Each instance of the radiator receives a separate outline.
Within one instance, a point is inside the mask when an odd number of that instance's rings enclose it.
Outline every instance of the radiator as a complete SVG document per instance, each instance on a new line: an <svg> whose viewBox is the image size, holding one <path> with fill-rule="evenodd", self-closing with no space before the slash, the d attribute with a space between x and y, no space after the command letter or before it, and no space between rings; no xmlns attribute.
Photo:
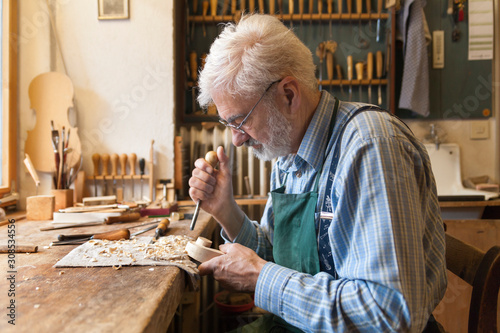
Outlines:
<svg viewBox="0 0 500 333"><path fill-rule="evenodd" d="M207 152L211 150L216 150L218 146L223 146L225 153L230 157L233 180L233 192L236 197L266 197L270 190L269 183L270 174L274 161L261 161L254 156L251 147L236 147L232 144L231 137L231 130L222 126L212 126L202 126L180 127L179 132L179 148L182 152L182 183L178 189L181 196L188 197L188 181L194 166L194 161L200 157L204 157Z"/></svg>

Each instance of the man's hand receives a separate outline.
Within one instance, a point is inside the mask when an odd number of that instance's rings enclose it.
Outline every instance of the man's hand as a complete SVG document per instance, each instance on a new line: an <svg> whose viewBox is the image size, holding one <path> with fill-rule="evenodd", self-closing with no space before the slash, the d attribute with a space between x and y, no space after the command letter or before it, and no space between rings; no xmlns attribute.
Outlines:
<svg viewBox="0 0 500 333"><path fill-rule="evenodd" d="M265 260L261 258L252 250L240 244L225 244L220 246L220 250L225 254L212 259L200 265L199 268L200 275L204 275L213 274L214 278L226 289L237 291L254 292L259 274L266 262Z"/></svg>

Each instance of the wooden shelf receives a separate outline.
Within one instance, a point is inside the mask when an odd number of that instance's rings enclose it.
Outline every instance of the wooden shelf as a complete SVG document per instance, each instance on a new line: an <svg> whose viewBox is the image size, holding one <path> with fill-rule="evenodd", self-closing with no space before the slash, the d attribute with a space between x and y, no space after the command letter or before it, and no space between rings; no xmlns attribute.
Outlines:
<svg viewBox="0 0 500 333"><path fill-rule="evenodd" d="M306 13L302 14L277 14L273 15L284 21L334 21L365 20L365 21L382 19L380 20L387 20L390 16L390 14L384 13L360 13L362 14L354 13L344 13L340 14L338 13L327 14L329 13L315 14ZM191 15L187 18L189 22L202 23L218 23L230 21L235 21L242 14L237 14L233 15L218 15L214 16L210 15Z"/></svg>

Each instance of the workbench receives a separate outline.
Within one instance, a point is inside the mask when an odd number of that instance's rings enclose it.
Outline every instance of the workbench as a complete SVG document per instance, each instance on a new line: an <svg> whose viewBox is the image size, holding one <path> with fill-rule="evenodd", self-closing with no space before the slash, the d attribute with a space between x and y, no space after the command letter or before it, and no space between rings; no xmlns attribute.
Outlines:
<svg viewBox="0 0 500 333"><path fill-rule="evenodd" d="M77 245L55 246L48 246L59 234L84 233L97 233L136 225L140 222L44 231L39 228L51 227L50 221L34 221L20 220L15 222L15 239L17 244L28 243L38 245L38 253L15 253L15 269L8 267L9 254L0 254L0 267L3 273L0 282L0 332L143 332L166 332L186 289L186 273L175 266L126 266L118 270L112 267L92 268L53 268L55 263L73 249ZM211 238L217 223L206 213L201 211L194 231L189 230L190 220L175 221L170 224L168 235L187 235L195 239L199 236ZM13 299L15 306L15 326L9 323L9 306ZM0 242L6 243L8 236L8 225L0 226ZM153 229L140 236L151 236L155 234ZM7 279L13 276L16 280L12 283ZM130 229L134 232L142 229L142 227Z"/></svg>

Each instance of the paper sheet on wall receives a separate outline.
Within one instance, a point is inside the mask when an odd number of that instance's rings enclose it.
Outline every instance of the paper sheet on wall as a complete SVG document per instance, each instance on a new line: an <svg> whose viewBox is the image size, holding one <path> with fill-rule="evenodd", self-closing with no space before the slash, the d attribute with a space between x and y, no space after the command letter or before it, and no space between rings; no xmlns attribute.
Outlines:
<svg viewBox="0 0 500 333"><path fill-rule="evenodd" d="M493 59L493 43L494 37L493 8L493 0L471 0L469 3L469 45L468 60L482 60Z"/></svg>

